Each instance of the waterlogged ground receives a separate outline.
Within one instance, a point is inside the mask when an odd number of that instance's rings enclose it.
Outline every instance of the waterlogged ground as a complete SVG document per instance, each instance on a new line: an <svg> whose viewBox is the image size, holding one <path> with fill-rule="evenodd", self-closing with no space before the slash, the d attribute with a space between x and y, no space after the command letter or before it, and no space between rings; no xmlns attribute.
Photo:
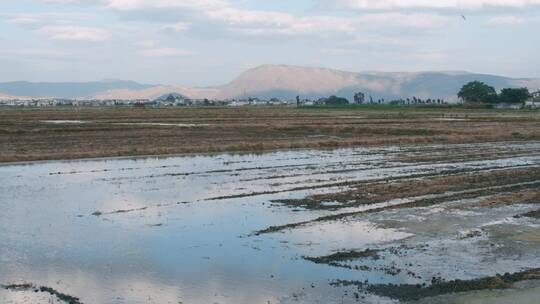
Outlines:
<svg viewBox="0 0 540 304"><path fill-rule="evenodd" d="M0 166L0 303L389 303L404 302L435 303L509 303L535 303L540 296L540 222L538 213L540 198L540 142L519 142L328 150L303 150L252 155L218 155L25 163Z"/></svg>

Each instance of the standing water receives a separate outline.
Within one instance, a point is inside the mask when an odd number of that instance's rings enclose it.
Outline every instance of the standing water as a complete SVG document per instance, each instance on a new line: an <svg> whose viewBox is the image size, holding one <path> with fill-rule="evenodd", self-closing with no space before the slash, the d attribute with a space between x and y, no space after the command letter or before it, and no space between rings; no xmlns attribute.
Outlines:
<svg viewBox="0 0 540 304"><path fill-rule="evenodd" d="M382 271L359 271L345 267L334 267L305 260L305 256L323 256L344 248L386 247L403 242L427 242L439 251L444 246L423 230L444 229L457 223L457 219L434 208L391 211L387 215L375 214L356 220L321 222L267 234L253 233L269 227L307 221L336 213L333 209L312 210L276 204L275 200L298 199L312 195L346 190L352 182L401 178L456 171L540 166L540 143L526 145L485 144L491 148L506 152L525 152L515 156L486 159L461 158L457 161L407 162L400 159L405 156L414 157L420 153L418 147L323 150L304 150L261 154L233 155L224 154L176 157L37 162L0 166L0 284L20 287L0 289L0 303L70 303L64 296L71 296L83 303L304 303L393 302L388 298L367 293L360 298L353 287L337 287L331 283L341 280L369 281L375 283L419 283L421 279L400 275L389 275ZM484 259L463 258L455 271L441 266L437 273L472 279L475 273L491 275L489 265L516 272L522 266L540 266L533 258L539 247L524 250L523 258L513 264L503 257L499 262L485 263ZM477 224L487 224L497 218L506 219L509 210L496 209L487 217L462 211L461 217ZM403 259L412 264L436 259L425 253ZM453 148L460 151L481 150L482 146L457 145ZM426 228L416 225L427 218L436 219L440 224L430 223ZM442 153L449 147L429 146L433 153ZM351 212L370 208L363 206L345 211ZM486 255L489 251L478 249L478 255ZM30 283L38 292L23 287ZM379 206L403 203L396 200ZM534 227L530 220L522 227ZM474 273L468 273L467 268L474 266ZM415 272L426 271L419 265ZM507 223L493 223L497 228Z"/></svg>

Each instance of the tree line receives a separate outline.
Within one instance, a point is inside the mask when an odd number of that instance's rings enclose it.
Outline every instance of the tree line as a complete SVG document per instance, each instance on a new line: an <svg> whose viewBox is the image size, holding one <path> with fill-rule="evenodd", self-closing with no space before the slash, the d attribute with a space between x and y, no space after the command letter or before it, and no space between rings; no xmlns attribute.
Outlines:
<svg viewBox="0 0 540 304"><path fill-rule="evenodd" d="M499 94L495 89L495 88L479 81L475 81L465 84L458 93L458 97L467 103L486 103L490 104L499 103L523 103L532 96L527 88L503 88Z"/></svg>

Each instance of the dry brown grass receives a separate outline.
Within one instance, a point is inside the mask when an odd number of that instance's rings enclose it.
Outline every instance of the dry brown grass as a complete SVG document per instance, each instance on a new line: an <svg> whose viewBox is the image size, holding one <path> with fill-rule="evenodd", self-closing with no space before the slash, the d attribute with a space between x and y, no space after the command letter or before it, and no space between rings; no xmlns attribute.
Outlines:
<svg viewBox="0 0 540 304"><path fill-rule="evenodd" d="M540 203L540 190L524 190L511 193L503 193L489 198L482 201L478 203L477 207L490 207L504 205L521 204Z"/></svg>
<svg viewBox="0 0 540 304"><path fill-rule="evenodd" d="M164 109L102 108L0 109L0 162L54 159L71 159L76 158L211 152L257 151L298 148L328 148L339 147L436 143L462 143L517 140L540 140L540 118L537 113L460 110L406 109L402 110L374 109L299 109L287 107L248 107L244 108L176 108ZM144 123L152 122L167 123L208 124L203 126L189 128L185 127L117 124L115 123ZM58 125L43 123L42 120L81 120L90 122L80 125ZM436 120L442 117L466 117L467 121L448 121Z"/></svg>

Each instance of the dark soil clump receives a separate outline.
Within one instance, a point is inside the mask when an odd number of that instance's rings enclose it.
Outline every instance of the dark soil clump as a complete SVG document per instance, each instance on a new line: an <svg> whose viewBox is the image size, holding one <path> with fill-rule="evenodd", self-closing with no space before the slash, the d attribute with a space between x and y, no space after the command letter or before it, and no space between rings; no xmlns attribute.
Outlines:
<svg viewBox="0 0 540 304"><path fill-rule="evenodd" d="M370 258L376 260L380 258L378 254L378 250L373 250L369 248L363 251L356 251L354 250L338 252L327 256L315 257L304 257L304 259L311 261L318 264L330 264L334 262L343 261L348 261L357 259Z"/></svg>
<svg viewBox="0 0 540 304"><path fill-rule="evenodd" d="M444 282L438 282L426 287L419 285L405 284L401 285L385 284L371 285L367 287L367 291L380 295L403 301L412 301L419 300L423 298L436 296L444 294L480 290L505 289L510 288L517 282L527 280L533 280L540 279L540 268L523 271L512 274L507 273L503 275L497 275L493 277L488 277L471 280L456 280Z"/></svg>
<svg viewBox="0 0 540 304"><path fill-rule="evenodd" d="M68 304L83 304L79 298L69 295L60 292L50 287L42 286L36 286L30 283L23 283L21 284L16 284L2 285L2 289L3 288L7 290L20 291L27 291L40 292L47 293L54 296L60 300Z"/></svg>
<svg viewBox="0 0 540 304"><path fill-rule="evenodd" d="M516 218L527 217L531 218L540 219L540 209L533 211L520 215L515 216Z"/></svg>

